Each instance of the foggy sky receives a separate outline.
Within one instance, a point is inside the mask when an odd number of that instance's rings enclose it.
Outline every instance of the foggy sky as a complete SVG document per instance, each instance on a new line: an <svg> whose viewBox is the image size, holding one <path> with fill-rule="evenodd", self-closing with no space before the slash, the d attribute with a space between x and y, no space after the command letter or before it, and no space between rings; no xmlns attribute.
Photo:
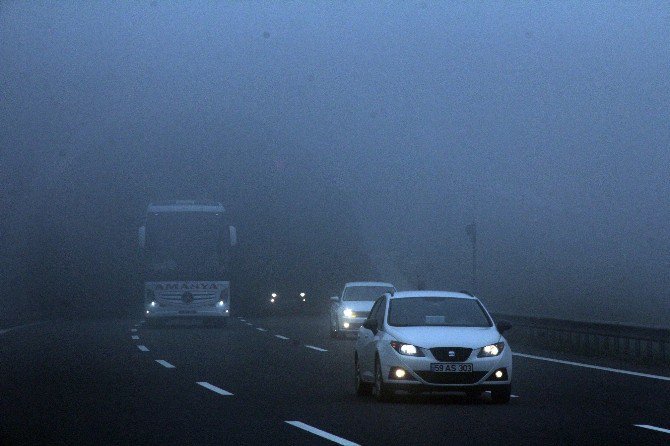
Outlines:
<svg viewBox="0 0 670 446"><path fill-rule="evenodd" d="M276 280L297 287L306 282L325 298L346 280L380 278L411 289L418 273L430 289L471 289L470 248L464 225L478 222L479 273L475 291L492 309L524 314L666 325L670 312L670 80L670 7L662 2L584 4L405 2L145 2L3 2L0 6L0 136L1 286L7 313L31 312L35 299L74 300L70 311L113 297L121 308L132 308L142 297L136 295L135 235L148 201L178 198L210 198L226 204L244 242L239 279L249 301ZM264 265L277 264L273 277Z"/></svg>

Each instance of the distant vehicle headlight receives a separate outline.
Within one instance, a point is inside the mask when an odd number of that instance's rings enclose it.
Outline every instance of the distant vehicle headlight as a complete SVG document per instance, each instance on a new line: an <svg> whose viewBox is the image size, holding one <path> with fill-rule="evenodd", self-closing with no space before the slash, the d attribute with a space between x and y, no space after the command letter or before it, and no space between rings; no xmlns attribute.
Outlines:
<svg viewBox="0 0 670 446"><path fill-rule="evenodd" d="M350 308L345 308L343 311L343 313L344 317L351 318L353 317L354 313Z"/></svg>
<svg viewBox="0 0 670 446"><path fill-rule="evenodd" d="M150 306L152 307L156 307L157 305L158 304L154 301L151 301Z"/></svg>
<svg viewBox="0 0 670 446"><path fill-rule="evenodd" d="M307 293L301 292L300 295L301 298L305 298L306 294Z"/></svg>
<svg viewBox="0 0 670 446"><path fill-rule="evenodd" d="M403 342L392 341L390 344L399 354L409 356L421 357L425 356L421 348L411 344L401 343Z"/></svg>
<svg viewBox="0 0 670 446"><path fill-rule="evenodd" d="M224 305L224 301L219 301L218 304L218 306L223 307Z"/></svg>
<svg viewBox="0 0 670 446"><path fill-rule="evenodd" d="M497 356L503 352L504 346L504 342L497 343L488 345L481 348L477 356L478 358L485 357L493 357Z"/></svg>
<svg viewBox="0 0 670 446"><path fill-rule="evenodd" d="M277 293L271 293L271 297L274 299L275 298L277 298Z"/></svg>

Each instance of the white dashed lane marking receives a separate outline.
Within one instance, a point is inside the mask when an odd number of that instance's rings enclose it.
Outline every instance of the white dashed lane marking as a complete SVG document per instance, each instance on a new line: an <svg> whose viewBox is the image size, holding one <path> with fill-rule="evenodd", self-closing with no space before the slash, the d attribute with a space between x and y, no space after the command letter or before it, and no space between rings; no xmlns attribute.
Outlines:
<svg viewBox="0 0 670 446"><path fill-rule="evenodd" d="M157 360L155 361L166 368L176 368L175 366L164 360Z"/></svg>
<svg viewBox="0 0 670 446"><path fill-rule="evenodd" d="M146 346L142 345L139 345L137 346L139 350L144 352L148 352L149 350Z"/></svg>
<svg viewBox="0 0 670 446"><path fill-rule="evenodd" d="M328 350L318 347L310 345L305 345L306 348L312 349L317 351L324 352L328 351Z"/></svg>
<svg viewBox="0 0 670 446"><path fill-rule="evenodd" d="M263 328L257 327L256 329L260 331L264 331L263 332L267 331L267 330Z"/></svg>
<svg viewBox="0 0 670 446"><path fill-rule="evenodd" d="M139 340L140 338L138 337L140 336L134 335L130 337L134 340Z"/></svg>
<svg viewBox="0 0 670 446"><path fill-rule="evenodd" d="M4 334L11 331L31 326L43 324L43 322L38 322L34 323L17 326L11 327L4 329L0 329L0 335Z"/></svg>
<svg viewBox="0 0 670 446"><path fill-rule="evenodd" d="M652 430L668 434L670 434L670 429L666 429L650 425L636 424L634 426L650 430Z"/></svg>
<svg viewBox="0 0 670 446"><path fill-rule="evenodd" d="M276 335L274 336L280 339L287 340L290 338L280 335Z"/></svg>
<svg viewBox="0 0 670 446"><path fill-rule="evenodd" d="M519 398L519 396L517 395L512 394L512 395L509 396L512 398ZM490 395L492 393L489 391L485 391L486 394Z"/></svg>
<svg viewBox="0 0 670 446"><path fill-rule="evenodd" d="M232 396L233 394L229 392L211 384L207 382L197 382L197 384L209 390L221 395L228 396Z"/></svg>
<svg viewBox="0 0 670 446"><path fill-rule="evenodd" d="M129 331L133 332L137 332L137 329L135 328L133 328Z"/></svg>
<svg viewBox="0 0 670 446"><path fill-rule="evenodd" d="M358 444L316 428L306 424L299 421L286 421L288 424L311 433L318 436L344 446L358 446Z"/></svg>

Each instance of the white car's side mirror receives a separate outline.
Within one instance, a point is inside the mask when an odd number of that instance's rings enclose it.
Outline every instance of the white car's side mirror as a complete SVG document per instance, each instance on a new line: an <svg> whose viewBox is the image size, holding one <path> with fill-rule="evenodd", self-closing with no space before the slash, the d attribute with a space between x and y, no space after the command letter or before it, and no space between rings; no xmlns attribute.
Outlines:
<svg viewBox="0 0 670 446"><path fill-rule="evenodd" d="M334 302L339 302L339 296L333 296L329 299Z"/></svg>

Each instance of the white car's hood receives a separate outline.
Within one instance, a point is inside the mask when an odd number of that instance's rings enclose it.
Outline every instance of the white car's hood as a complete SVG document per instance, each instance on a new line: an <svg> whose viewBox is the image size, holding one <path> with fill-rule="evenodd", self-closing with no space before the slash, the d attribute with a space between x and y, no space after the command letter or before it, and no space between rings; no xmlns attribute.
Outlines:
<svg viewBox="0 0 670 446"><path fill-rule="evenodd" d="M374 303L373 301L342 301L340 305L341 308L344 309L348 308L357 313L366 313L365 316L370 312Z"/></svg>
<svg viewBox="0 0 670 446"><path fill-rule="evenodd" d="M474 328L470 327L432 327L428 326L416 327L399 327L387 326L385 330L387 333L401 342L408 343L421 347L427 348L440 347L456 347L479 348L499 341L501 337L499 333L495 327Z"/></svg>

